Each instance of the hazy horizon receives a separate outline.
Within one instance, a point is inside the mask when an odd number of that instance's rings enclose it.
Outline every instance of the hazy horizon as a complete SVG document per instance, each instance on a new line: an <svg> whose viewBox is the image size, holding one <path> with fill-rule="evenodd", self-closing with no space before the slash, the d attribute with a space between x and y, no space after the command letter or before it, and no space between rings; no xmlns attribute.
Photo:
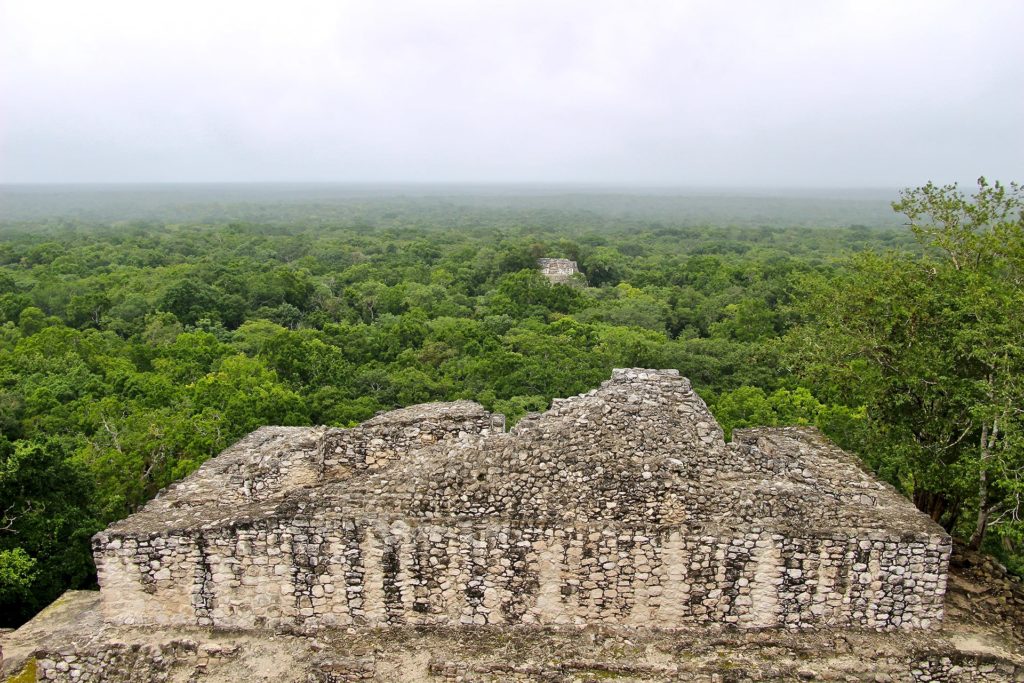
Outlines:
<svg viewBox="0 0 1024 683"><path fill-rule="evenodd" d="M561 191L566 190L605 193L622 192L626 193L691 194L708 193L712 194L739 195L746 193L783 196L788 195L843 193L864 193L887 194L901 191L905 186L833 185L814 186L786 185L719 185L631 183L626 182L544 181L467 181L452 180L430 181L378 181L374 180L338 181L269 180L265 181L223 180L201 181L44 181L0 182L0 189L45 189L62 188L89 191L114 189L237 188L261 186L279 188L318 188L402 190L409 189L472 191L483 190Z"/></svg>
<svg viewBox="0 0 1024 683"><path fill-rule="evenodd" d="M889 204L899 195L896 189L835 188L831 189L652 187L572 184L318 183L138 183L134 184L0 184L0 228L53 219L105 224L135 220L153 220L166 223L281 222L360 222L367 216L398 212L416 222L427 216L444 225L451 220L453 210L464 218L472 215L484 221L495 212L516 215L523 226L546 224L558 216L566 218L586 214L595 227L622 219L631 225L666 223L675 225L790 226L847 227L853 225L882 227L900 224Z"/></svg>
<svg viewBox="0 0 1024 683"><path fill-rule="evenodd" d="M975 3L956 1L735 2L727 4L658 0L631 7L609 0L493 5L454 0L371 3L298 0L290 3L186 0L169 6L116 0L0 2L0 183L304 183L435 185L552 185L761 190L908 187L932 181L972 183L980 175L1006 181L1024 178L1024 45L1017 34L1024 21L1024 4L1010 0Z"/></svg>

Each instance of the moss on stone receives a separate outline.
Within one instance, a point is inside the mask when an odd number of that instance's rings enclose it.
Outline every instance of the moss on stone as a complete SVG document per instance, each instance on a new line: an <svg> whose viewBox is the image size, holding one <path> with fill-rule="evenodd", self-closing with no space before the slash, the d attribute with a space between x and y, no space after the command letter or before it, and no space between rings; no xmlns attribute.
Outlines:
<svg viewBox="0 0 1024 683"><path fill-rule="evenodd" d="M37 680L37 659L31 656L25 663L21 671L11 676L7 679L7 683L35 683Z"/></svg>

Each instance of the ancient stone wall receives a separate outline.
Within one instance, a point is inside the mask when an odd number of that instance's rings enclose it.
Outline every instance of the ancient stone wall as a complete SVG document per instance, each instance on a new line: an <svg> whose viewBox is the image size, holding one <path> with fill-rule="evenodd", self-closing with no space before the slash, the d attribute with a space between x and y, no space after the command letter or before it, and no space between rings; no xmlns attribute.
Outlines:
<svg viewBox="0 0 1024 683"><path fill-rule="evenodd" d="M486 434L504 431L504 416L487 413L477 404L466 400L452 403L419 405L412 409L393 411L350 429L329 429L320 440L320 476L332 478L357 470L375 470L384 468L405 455L445 439L474 434Z"/></svg>
<svg viewBox="0 0 1024 683"><path fill-rule="evenodd" d="M111 643L99 649L82 651L74 648L66 648L53 652L40 652L36 662L38 680L69 681L79 682L98 681L132 682L141 681L163 682L169 680L171 667L186 662L202 670L210 656L209 652L200 653L196 642L183 640L165 644L142 645L138 644ZM217 652L213 655L218 658L221 653Z"/></svg>
<svg viewBox="0 0 1024 683"><path fill-rule="evenodd" d="M731 445L686 379L674 371L621 370L601 388L554 404L547 413L527 417L509 434L496 427L496 419L474 403L432 404L388 413L351 430L262 429L133 516L94 538L104 614L121 623L185 624L228 628L283 627L309 631L332 626L594 624L679 628L696 624L723 624L742 628L848 626L882 629L930 628L941 621L951 540L943 531L812 429L740 430Z"/></svg>
<svg viewBox="0 0 1024 683"><path fill-rule="evenodd" d="M320 460L323 438L319 430L276 428L256 431L258 447L250 451L236 446L233 450L243 457L211 460L214 468L223 463L223 468L220 473L224 487L218 492L213 492L222 502L232 501L237 504L269 499L305 485L311 485L318 480L322 467ZM203 497L198 491L189 496L194 504L199 504Z"/></svg>
<svg viewBox="0 0 1024 683"><path fill-rule="evenodd" d="M618 530L596 527L443 526L298 516L182 537L121 540L103 559L104 590L115 594L106 602L109 611L143 623L182 623L234 628L295 626L306 630L326 625L590 624L595 623L670 627L698 623L723 623L746 627L864 626L872 628L929 627L941 619L949 547L940 539L909 540L896 535L875 534L872 539L835 535L789 537L768 532L699 537L680 530Z"/></svg>
<svg viewBox="0 0 1024 683"><path fill-rule="evenodd" d="M72 683L86 683L92 681L112 683L165 683L169 681L202 680L213 670L228 668L238 654L236 648L224 648L209 644L202 646L192 640L183 639L166 643L145 645L120 643L107 643L103 647L84 650L67 648L54 652L40 652L36 664L36 678L41 681L66 681ZM374 660L370 659L336 659L310 666L303 679L313 683L353 683L376 680ZM282 670L281 680L296 679ZM181 676L185 671L190 677Z"/></svg>

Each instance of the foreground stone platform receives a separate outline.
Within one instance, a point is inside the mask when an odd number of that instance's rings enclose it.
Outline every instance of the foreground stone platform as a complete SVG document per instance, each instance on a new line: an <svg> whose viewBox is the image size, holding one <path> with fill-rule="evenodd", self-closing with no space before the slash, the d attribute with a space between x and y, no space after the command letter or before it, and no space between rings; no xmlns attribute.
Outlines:
<svg viewBox="0 0 1024 683"><path fill-rule="evenodd" d="M528 416L506 434L503 419L470 402L423 405L387 413L353 429L269 428L258 430L153 500L145 509L95 536L94 543L105 619L124 624L167 624L243 628L290 628L307 631L336 626L606 625L669 628L715 623L743 628L857 627L899 629L935 627L942 618L950 540L943 530L811 428L738 430L731 445L687 380L674 371L616 370L599 390L558 401L544 414Z"/></svg>
<svg viewBox="0 0 1024 683"><path fill-rule="evenodd" d="M107 681L122 683L207 682L288 683L370 681L385 683L592 683L603 680L624 683L803 681L901 682L906 681L1024 681L1024 589L1019 581L978 567L951 572L948 613L941 628L894 633L863 629L744 630L714 625L671 630L594 627L388 627L372 629L323 629L315 636L269 630L232 631L195 627L126 626L103 622L98 592L70 592L12 635L0 635L5 658L0 677L19 676L14 680Z"/></svg>

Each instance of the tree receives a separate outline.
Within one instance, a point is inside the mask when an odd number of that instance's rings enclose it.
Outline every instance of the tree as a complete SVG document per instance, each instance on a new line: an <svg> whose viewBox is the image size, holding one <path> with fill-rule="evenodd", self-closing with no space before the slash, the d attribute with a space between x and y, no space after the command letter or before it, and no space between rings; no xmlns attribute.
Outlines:
<svg viewBox="0 0 1024 683"><path fill-rule="evenodd" d="M225 439L218 447L226 447L231 441L258 427L265 425L294 425L308 424L308 416L302 401L298 395L281 385L275 372L269 369L259 360L240 355L225 357L217 369L196 381L192 387L192 398L201 415L209 416L223 425Z"/></svg>
<svg viewBox="0 0 1024 683"><path fill-rule="evenodd" d="M615 287L596 290L599 301L596 305L586 309L575 317L584 322L601 321L617 326L638 327L665 332L670 312L669 306L654 295L624 282Z"/></svg>
<svg viewBox="0 0 1024 683"><path fill-rule="evenodd" d="M92 485L84 469L68 457L65 444L54 438L44 440L20 440L12 445L0 436L0 624L6 626L18 623L59 596L66 588L84 588L93 582L94 569L91 555L90 536L101 528L92 511Z"/></svg>
<svg viewBox="0 0 1024 683"><path fill-rule="evenodd" d="M193 325L201 318L209 315L211 311L216 310L218 294L215 290L204 282L193 279L185 279L171 285L164 294L160 301L159 309L172 313L183 323L187 325Z"/></svg>
<svg viewBox="0 0 1024 683"><path fill-rule="evenodd" d="M66 308L66 315L71 324L77 327L92 326L99 326L102 316L111 307L111 302L105 293L101 291L96 291L72 296Z"/></svg>
<svg viewBox="0 0 1024 683"><path fill-rule="evenodd" d="M990 184L981 177L976 193L968 198L953 185L938 187L932 184L903 192L893 208L905 215L924 252L921 256L867 254L851 261L848 269L831 279L813 275L803 280L801 311L806 322L791 334L797 367L816 387L819 398L863 406L876 434L876 461L896 462L896 481L909 491L918 507L951 530L969 528L971 546L980 547L989 528L997 527L1004 538L1020 538L1024 512L1024 451L1021 447L1024 418L1024 244L1021 187ZM968 510L974 510L974 523L960 523Z"/></svg>
<svg viewBox="0 0 1024 683"><path fill-rule="evenodd" d="M622 256L618 251L612 248L601 246L586 254L582 259L581 268L590 284L596 287L618 284L623 277Z"/></svg>
<svg viewBox="0 0 1024 683"><path fill-rule="evenodd" d="M576 288L563 285L553 285L534 268L503 275L498 281L489 298L488 305L491 311L498 314L505 314L519 318L535 316L544 316L553 312L569 313L579 308L581 295Z"/></svg>
<svg viewBox="0 0 1024 683"><path fill-rule="evenodd" d="M805 387L793 390L779 389L768 396L760 387L742 386L735 390L724 393L715 400L712 406L715 415L728 438L734 428L766 426L790 426L816 424L819 418L826 410Z"/></svg>
<svg viewBox="0 0 1024 683"><path fill-rule="evenodd" d="M931 183L921 188L904 192L893 208L907 216L917 239L944 256L940 263L961 294L957 301L958 319L953 321L953 351L961 361L960 369L971 393L970 420L964 434L970 433L976 445L971 464L977 480L977 517L969 545L979 548L990 523L1024 523L1024 502L1021 495L1024 472L1024 453L1020 449L1020 438L1024 423L1024 267L1024 193L1018 184L989 183L983 176L978 181L978 191L969 199L954 185L938 187Z"/></svg>
<svg viewBox="0 0 1024 683"><path fill-rule="evenodd" d="M38 574L36 567L38 562L21 547L10 549L0 550L0 604L9 604L30 599L30 589Z"/></svg>

